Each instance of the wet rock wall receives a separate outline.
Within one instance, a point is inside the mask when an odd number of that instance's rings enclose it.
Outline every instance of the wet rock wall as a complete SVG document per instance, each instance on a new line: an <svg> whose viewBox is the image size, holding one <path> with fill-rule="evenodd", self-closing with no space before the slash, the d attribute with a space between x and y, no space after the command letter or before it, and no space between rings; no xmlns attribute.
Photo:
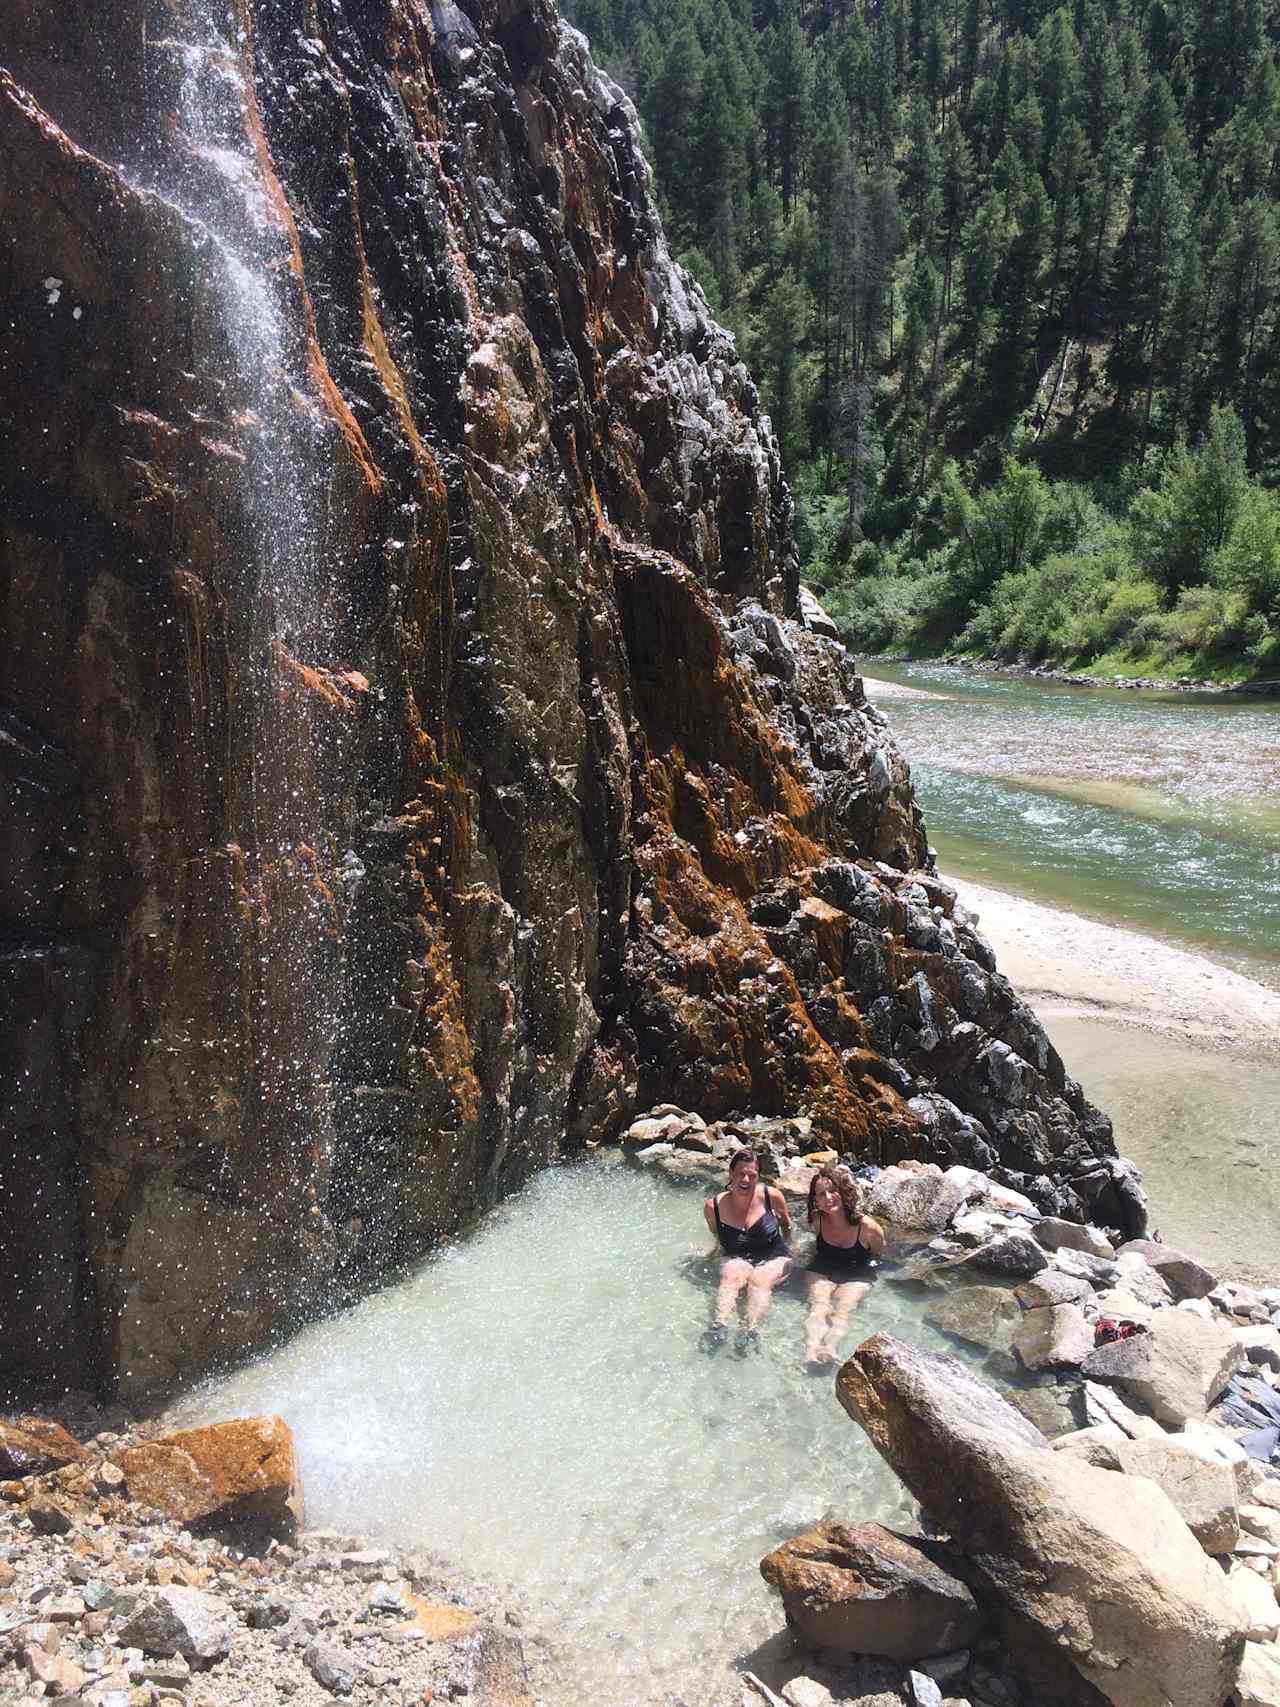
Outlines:
<svg viewBox="0 0 1280 1707"><path fill-rule="evenodd" d="M19 0L0 27L0 1284L0 1358L16 1374L145 1390L258 1344L449 1231L531 1171L669 1097L712 1114L807 1111L833 1141L879 1160L916 1153L1003 1165L1060 1208L1121 1217L1108 1135L934 878L905 767L835 646L798 625L789 499L749 375L664 247L629 106L543 0L171 0L127 0L89 16Z"/></svg>

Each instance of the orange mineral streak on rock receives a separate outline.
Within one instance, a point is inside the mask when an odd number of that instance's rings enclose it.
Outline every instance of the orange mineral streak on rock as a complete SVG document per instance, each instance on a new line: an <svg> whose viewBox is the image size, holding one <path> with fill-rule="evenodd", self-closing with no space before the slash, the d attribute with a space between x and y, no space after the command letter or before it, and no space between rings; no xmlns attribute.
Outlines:
<svg viewBox="0 0 1280 1707"><path fill-rule="evenodd" d="M368 679L359 672L335 672L307 665L291 655L279 639L273 637L271 644L272 663L276 678L278 696L286 701L298 690L317 697L326 705L353 715L359 706L359 697L368 691Z"/></svg>
<svg viewBox="0 0 1280 1707"><path fill-rule="evenodd" d="M8 1478L34 1476L70 1464L82 1462L88 1457L86 1450L63 1428L57 1423L33 1416L20 1416L12 1423L0 1422L0 1477Z"/></svg>
<svg viewBox="0 0 1280 1707"><path fill-rule="evenodd" d="M659 945L666 979L651 992L671 1037L663 1068L670 1091L713 1118L747 1107L770 1114L809 1113L821 1133L843 1148L865 1148L872 1130L866 1109L843 1082L838 1054L816 1029L791 972L778 961L737 900L709 880L690 847L670 831L658 831L637 850L637 862L646 881L636 921Z"/></svg>
<svg viewBox="0 0 1280 1707"><path fill-rule="evenodd" d="M861 1013L840 978L848 925L846 914L809 892L809 871L826 857L816 802L795 754L757 703L752 685L730 654L707 590L674 558L611 541L640 732L635 777L643 815L635 862L641 880L632 919L655 946L649 1011L666 1040L652 1055L675 1066L651 1091L719 1116L746 1106L776 1115L805 1111L830 1141L875 1158L908 1142L917 1127L894 1090L876 1080ZM812 1014L795 977L747 915L745 902L779 877L802 888L799 917L830 977ZM865 1051L867 1067L851 1079L842 1068L843 1051Z"/></svg>
<svg viewBox="0 0 1280 1707"><path fill-rule="evenodd" d="M382 489L383 479L366 439L350 407L332 377L318 337L315 312L306 281L301 243L294 214L277 175L261 117L253 81L252 52L253 23L252 0L238 0L237 11L244 31L245 81L245 125L266 191L276 209L290 248L290 263L299 291L309 366L317 392L339 428L369 490L375 493Z"/></svg>
<svg viewBox="0 0 1280 1707"><path fill-rule="evenodd" d="M816 840L817 802L800 775L794 756L754 699L742 672L729 655L709 595L687 568L666 555L630 546L615 549L615 577L630 657L636 708L650 759L648 786L662 800L675 827L697 846L713 875L745 899L771 877L818 863L826 851Z"/></svg>
<svg viewBox="0 0 1280 1707"><path fill-rule="evenodd" d="M404 1598L410 1610L412 1623L429 1641L444 1642L458 1641L473 1634L482 1627L482 1621L477 1614L453 1605L430 1603L415 1593L407 1592ZM424 1701L431 1698L424 1694Z"/></svg>
<svg viewBox="0 0 1280 1707"><path fill-rule="evenodd" d="M130 1497L185 1525L209 1518L218 1522L249 1521L286 1542L294 1540L303 1522L303 1497L291 1432L280 1416L265 1416L235 1420L170 1435L124 1449L112 1460L124 1474Z"/></svg>
<svg viewBox="0 0 1280 1707"><path fill-rule="evenodd" d="M816 896L808 895L800 903L799 916L804 926L813 936L820 956L830 972L838 978L843 963L849 920L845 913Z"/></svg>

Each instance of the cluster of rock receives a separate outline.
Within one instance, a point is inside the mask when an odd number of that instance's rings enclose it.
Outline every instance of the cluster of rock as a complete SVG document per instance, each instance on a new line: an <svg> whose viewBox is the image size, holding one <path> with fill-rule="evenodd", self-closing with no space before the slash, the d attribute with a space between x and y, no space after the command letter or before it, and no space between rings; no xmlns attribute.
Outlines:
<svg viewBox="0 0 1280 1707"><path fill-rule="evenodd" d="M968 1170L900 1167L868 1180L864 1205L899 1228L933 1234L896 1274L939 1289L927 1313L945 1332L993 1351L1007 1374L1060 1379L1057 1405L1035 1407L1054 1437L1029 1420L1031 1393L998 1394L968 1366L877 1334L839 1372L838 1396L917 1499L930 1538L894 1535L874 1524L823 1523L769 1554L761 1569L782 1594L792 1628L819 1649L882 1655L918 1669L902 1684L908 1701L949 1701L992 1707L1021 1702L1069 1707L1280 1707L1280 1467L1251 1458L1219 1402L1239 1371L1272 1391L1280 1384L1280 1290L1222 1284L1202 1265L1152 1239L1113 1244L1100 1229L1047 1217ZM1016 1676L991 1680L993 1646Z"/></svg>
<svg viewBox="0 0 1280 1707"><path fill-rule="evenodd" d="M311 1707L339 1698L407 1707L450 1700L518 1707L531 1702L545 1651L522 1632L522 1615L470 1584L463 1595L433 1560L367 1547L358 1538L303 1528L301 1495L289 1430L279 1418L244 1419L157 1438L103 1431L82 1444L55 1422L25 1416L0 1428L0 1659L0 1700L17 1703L57 1698L97 1707L255 1707L278 1700Z"/></svg>
<svg viewBox="0 0 1280 1707"><path fill-rule="evenodd" d="M913 1236L935 1236L921 1253L914 1277L924 1277L931 1269L958 1266L1022 1278L1035 1274L1062 1251L1115 1255L1115 1247L1100 1227L1044 1211L1043 1199L1056 1203L1063 1194L1058 1184L1043 1178L1028 1181L1037 1198L1017 1188L1006 1169L986 1171L958 1160L945 1166L908 1157L883 1168L856 1151L841 1152L827 1146L812 1117L746 1115L708 1122L701 1114L667 1103L655 1105L621 1132L619 1143L628 1158L677 1182L720 1182L734 1151L748 1144L761 1156L761 1172L790 1196L804 1198L817 1167L840 1160L859 1170L864 1211ZM1092 1172L1076 1181L1116 1215L1110 1226L1136 1248L1147 1228L1146 1202L1132 1165L1118 1156L1093 1156ZM918 1120L934 1129L941 1148L964 1117L940 1095L922 1094L909 1105ZM1019 1239L1029 1240L1034 1229L1038 1255L1027 1255ZM1078 1216L1080 1198L1067 1193ZM1060 1260L1069 1269L1076 1259L1070 1254ZM1011 1050L997 1057L1010 1067ZM978 1257L971 1247L991 1246ZM1008 1248L1002 1267L998 1251Z"/></svg>

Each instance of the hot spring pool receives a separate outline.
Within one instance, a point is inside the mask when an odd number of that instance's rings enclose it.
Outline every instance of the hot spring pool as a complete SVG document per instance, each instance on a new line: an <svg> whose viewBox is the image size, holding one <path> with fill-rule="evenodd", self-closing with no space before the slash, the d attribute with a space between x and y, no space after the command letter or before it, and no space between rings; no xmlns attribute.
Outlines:
<svg viewBox="0 0 1280 1707"><path fill-rule="evenodd" d="M610 1159L550 1170L485 1218L473 1234L423 1263L411 1277L301 1334L282 1350L188 1393L167 1416L175 1427L260 1411L282 1413L296 1437L310 1522L457 1561L468 1573L515 1589L544 1630L581 1650L601 1685L596 1704L722 1699L729 1669L782 1626L780 1604L759 1578L758 1561L772 1546L823 1516L908 1522L911 1501L834 1397L832 1374L815 1378L802 1367L803 1292L799 1284L776 1295L757 1353L741 1359L730 1346L709 1357L697 1344L710 1313L716 1274L701 1216L701 1195ZM963 1357L965 1351L922 1319L929 1297L921 1286L894 1283L890 1261L852 1320L847 1348L880 1329Z"/></svg>

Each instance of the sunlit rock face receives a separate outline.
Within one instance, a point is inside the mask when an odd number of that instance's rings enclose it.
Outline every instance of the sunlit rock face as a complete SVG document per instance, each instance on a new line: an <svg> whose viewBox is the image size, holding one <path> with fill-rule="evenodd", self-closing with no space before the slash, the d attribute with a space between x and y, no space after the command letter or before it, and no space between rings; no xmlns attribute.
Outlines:
<svg viewBox="0 0 1280 1707"><path fill-rule="evenodd" d="M788 497L750 376L663 244L629 107L542 0L125 1L88 11L18 0L6 16L0 83L0 919L4 1006L0 1043L0 1356L29 1373L145 1389L252 1345L435 1238L535 1168L668 1097L703 1111L810 1112L825 1135L876 1160L913 1153L1003 1163L1066 1212L1111 1201L1110 1136L942 896L898 878L928 861L905 767L833 644L799 628Z"/></svg>

